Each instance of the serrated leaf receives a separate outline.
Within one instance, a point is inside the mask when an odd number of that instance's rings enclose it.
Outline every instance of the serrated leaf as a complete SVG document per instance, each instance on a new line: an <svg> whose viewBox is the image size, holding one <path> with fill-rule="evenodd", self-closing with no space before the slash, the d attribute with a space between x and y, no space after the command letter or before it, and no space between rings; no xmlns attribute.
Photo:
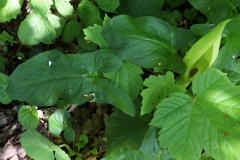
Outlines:
<svg viewBox="0 0 240 160"><path fill-rule="evenodd" d="M66 17L71 17L73 13L73 6L68 2L71 0L55 0L55 5L57 9L60 14Z"/></svg>
<svg viewBox="0 0 240 160"><path fill-rule="evenodd" d="M49 119L48 118L49 125L49 129L50 133L54 135L55 136L59 136L61 134L62 130L66 129L68 125L71 125L69 124L68 124L71 119L71 117L70 113L66 110L59 110L57 111L51 115Z"/></svg>
<svg viewBox="0 0 240 160"><path fill-rule="evenodd" d="M11 36L5 31L3 31L0 35L0 41L8 41L12 46L14 41L14 40L12 36Z"/></svg>
<svg viewBox="0 0 240 160"><path fill-rule="evenodd" d="M224 20L230 18L234 17L237 13L236 11L237 11L234 5L231 1L227 0L216 1L208 0L188 0L191 4L194 7L207 17L211 22L212 23L219 23L219 22Z"/></svg>
<svg viewBox="0 0 240 160"><path fill-rule="evenodd" d="M56 158L58 160L70 160L70 159L66 153L59 147L55 145L36 131L31 129L27 129L23 134L21 138L20 139L21 144L26 152L27 152L27 155L36 160L54 160L55 156ZM55 155L54 154L55 152Z"/></svg>
<svg viewBox="0 0 240 160"><path fill-rule="evenodd" d="M145 17L133 18L129 16L124 15L120 15L109 20L103 27L102 33L104 38L110 47L117 56L124 60L126 60L138 66L145 68L150 68L159 67L162 69L169 69L179 73L183 73L186 69L181 57L177 54L177 50L188 43L191 39L193 35L189 30L178 29L159 19L152 17Z"/></svg>
<svg viewBox="0 0 240 160"><path fill-rule="evenodd" d="M79 22L78 22L74 19L70 19L72 20L68 21L64 29L63 30L63 34L62 34L64 42L68 43L73 41L74 39L75 38L79 36L80 34L81 27L80 26Z"/></svg>
<svg viewBox="0 0 240 160"><path fill-rule="evenodd" d="M230 20L225 20L220 23L210 32L195 43L189 50L183 60L186 64L187 68L186 72L182 75L181 76L182 80L186 83L191 82L193 78L196 73L202 73L208 68L212 66L212 65L215 61L218 55L222 32L225 26Z"/></svg>
<svg viewBox="0 0 240 160"><path fill-rule="evenodd" d="M21 124L26 128L35 129L37 126L39 122L38 112L37 111L35 107L29 106L22 106L19 111L18 114L18 119Z"/></svg>
<svg viewBox="0 0 240 160"><path fill-rule="evenodd" d="M31 10L33 10L35 14L45 15L50 13L50 7L53 3L53 1L51 0L39 0L41 1L37 0L30 0L29 2L29 6Z"/></svg>
<svg viewBox="0 0 240 160"><path fill-rule="evenodd" d="M35 45L40 43L41 42L47 44L51 44L53 39L56 37L56 33L53 27L46 17L32 13L32 14L27 15L26 19L25 19L22 21L18 31L18 36L20 40L21 40L23 44L31 45Z"/></svg>
<svg viewBox="0 0 240 160"><path fill-rule="evenodd" d="M86 26L94 26L92 25L97 24L101 25L102 23L102 18L101 20L99 9L88 0L83 0L79 3L78 7L78 11L77 13L80 18L82 23Z"/></svg>
<svg viewBox="0 0 240 160"><path fill-rule="evenodd" d="M240 17L236 17L226 25L225 32L222 33L224 33L225 41L225 45L220 49L219 54L214 64L213 63L213 67L221 70L233 60L240 56L240 46L238 42L240 37L239 33L240 27Z"/></svg>
<svg viewBox="0 0 240 160"><path fill-rule="evenodd" d="M104 10L106 12L115 12L115 10L119 7L120 3L119 0L96 0L97 3L100 9Z"/></svg>
<svg viewBox="0 0 240 160"><path fill-rule="evenodd" d="M100 26L96 24L95 23L93 27L89 26L88 28L83 29L83 31L86 37L85 36L85 40L89 40L97 44L99 44L97 45L101 48L109 48L108 44L106 42L103 37L101 33L102 29L102 26Z"/></svg>
<svg viewBox="0 0 240 160"><path fill-rule="evenodd" d="M158 109L155 113L153 118L150 124L156 126L161 127L159 134L159 138L160 146L168 149L173 157L186 160L199 159L201 155L202 149L210 156L211 156L215 159L221 160L230 159L236 159L240 157L240 148L238 144L240 137L239 138L240 131L239 126L240 122L239 118L240 114L240 105L239 101L240 95L239 91L240 87L236 87L227 79L226 75L215 69L207 69L202 75L197 74L193 81L192 91L195 96L193 97L183 93L173 93L170 98L165 99L158 105Z"/></svg>
<svg viewBox="0 0 240 160"><path fill-rule="evenodd" d="M83 54L75 54L65 55L56 50L46 51L32 58L18 66L9 78L9 85L7 91L13 98L24 101L37 106L52 106L60 100L67 104L81 104L88 101L101 102L108 103L123 110L126 113L133 116L135 112L131 98L126 93L104 78L98 78L105 73L112 72L122 66L122 61L115 56L109 49L101 50Z"/></svg>
<svg viewBox="0 0 240 160"><path fill-rule="evenodd" d="M16 18L16 17L20 12L22 4L22 1L20 0L1 0L0 3L0 22L4 22L9 21L14 18Z"/></svg>
<svg viewBox="0 0 240 160"><path fill-rule="evenodd" d="M8 104L12 101L11 97L8 97L10 96L6 93L6 89L8 85L8 81L7 83L9 77L6 75L2 73L0 73L0 102L3 104Z"/></svg>
<svg viewBox="0 0 240 160"><path fill-rule="evenodd" d="M150 76L144 81L143 85L147 86L148 88L142 91L141 94L143 98L141 110L141 115L147 114L147 113L151 112L154 108L161 100L166 98L166 97L170 96L171 93L178 92L186 92L186 89L183 87L179 85L175 84L174 76L173 73L169 72L167 72L165 76L160 76L162 75L156 76Z"/></svg>
<svg viewBox="0 0 240 160"><path fill-rule="evenodd" d="M63 28L64 28L66 21L66 20L57 16L53 14L48 14L47 17L49 22L50 22L56 33L56 37L54 38L58 38L62 33Z"/></svg>
<svg viewBox="0 0 240 160"><path fill-rule="evenodd" d="M142 84L143 82L142 77L139 75L143 73L143 72L141 68L130 63L126 61L124 61L122 66L118 69L111 73L108 73L104 75L111 80L111 82L115 83L116 84L132 98L136 98L139 93L139 90L142 90L143 86Z"/></svg>
<svg viewBox="0 0 240 160"><path fill-rule="evenodd" d="M120 0L121 4L119 8L118 9L118 13L121 14L126 14L131 16L134 17L148 16L159 17L160 19L161 15L161 10L164 0Z"/></svg>
<svg viewBox="0 0 240 160"><path fill-rule="evenodd" d="M112 114L111 115L108 119L106 125L106 133L108 138L106 146L107 150L107 153L110 154L122 149L126 148L132 150L136 150L140 149L144 136L146 133L149 126L148 125L149 122L151 117L148 115L143 116L139 116L139 112L140 101L135 100L135 105L136 113L135 117L131 117L122 112L123 111L118 110Z"/></svg>

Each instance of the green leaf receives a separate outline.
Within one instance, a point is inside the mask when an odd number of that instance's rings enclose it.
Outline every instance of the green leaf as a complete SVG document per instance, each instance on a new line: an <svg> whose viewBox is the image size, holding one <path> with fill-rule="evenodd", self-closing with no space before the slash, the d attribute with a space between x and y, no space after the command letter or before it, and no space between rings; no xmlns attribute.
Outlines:
<svg viewBox="0 0 240 160"><path fill-rule="evenodd" d="M23 1L19 0L1 0L0 3L0 22L4 22L9 21L14 18L16 18L16 17L20 12L22 4Z"/></svg>
<svg viewBox="0 0 240 160"><path fill-rule="evenodd" d="M193 38L192 33L188 30L178 29L159 19L152 17L144 17L134 18L124 15L120 15L109 20L103 27L102 34L109 46L117 56L124 60L130 61L132 63L138 66L145 68L150 68L159 67L162 69L169 69L182 74L185 70L185 65L181 59L182 59L177 53L178 49L185 45Z"/></svg>
<svg viewBox="0 0 240 160"><path fill-rule="evenodd" d="M53 1L51 0L46 0L42 1L36 0L31 0L30 2L29 0L29 5L30 9L34 11L35 14L43 15L50 14L50 7L53 3Z"/></svg>
<svg viewBox="0 0 240 160"><path fill-rule="evenodd" d="M29 106L22 106L19 111L18 114L18 119L19 121L25 128L34 129L36 128L39 122L39 119L37 111L35 107Z"/></svg>
<svg viewBox="0 0 240 160"><path fill-rule="evenodd" d="M182 80L186 83L191 82L194 76L197 72L202 73L208 68L212 66L218 55L222 32L225 26L230 20L225 20L220 23L209 33L196 42L190 49L187 53L183 60L186 64L187 68L186 72L181 76Z"/></svg>
<svg viewBox="0 0 240 160"><path fill-rule="evenodd" d="M26 152L27 152L27 155L36 160L54 160L54 156L58 160L70 160L70 159L66 153L59 147L55 145L36 131L31 129L26 129L28 130L24 132L20 139L21 144ZM54 154L55 152L55 155Z"/></svg>
<svg viewBox="0 0 240 160"><path fill-rule="evenodd" d="M236 17L226 25L224 37L225 37L224 42L225 40L225 45L220 49L219 54L214 64L213 63L213 67L221 70L222 69L229 63L240 55L240 46L238 42L240 37L239 33L240 27L240 17Z"/></svg>
<svg viewBox="0 0 240 160"><path fill-rule="evenodd" d="M66 21L66 20L57 16L53 14L48 14L47 17L49 22L50 22L56 33L56 37L54 38L58 38L62 33L63 28L64 28Z"/></svg>
<svg viewBox="0 0 240 160"><path fill-rule="evenodd" d="M10 78L6 75L2 73L0 73L0 102L3 104L8 104L12 101L11 97L8 97L10 96L6 93L6 89L8 85L8 78Z"/></svg>
<svg viewBox="0 0 240 160"><path fill-rule="evenodd" d="M139 116L139 106L141 106L141 103L135 100L134 102L135 102L136 113L135 117L131 117L122 112L123 111L118 110L112 114L111 115L108 119L106 125L106 133L108 138L106 147L107 149L107 153L110 154L122 149L126 148L132 150L136 150L140 149L144 136L146 133L149 126L148 125L149 122L151 117L148 115L143 116Z"/></svg>
<svg viewBox="0 0 240 160"><path fill-rule="evenodd" d="M86 40L85 41L85 36L83 32L83 30L81 30L80 33L80 35L77 40L79 45L79 46L85 50L90 51L95 51L97 49L97 45L96 44L91 42L92 41Z"/></svg>
<svg viewBox="0 0 240 160"><path fill-rule="evenodd" d="M188 95L183 93L173 93L170 98L165 99L156 107L158 108L150 124L161 128L159 135L160 146L168 149L171 155L176 158L186 160L199 159L201 155L202 149L210 156L211 156L215 159L223 160L228 159L237 159L240 155L240 148L238 144L240 137L239 138L240 131L239 126L240 122L239 118L240 114L240 106L238 102L240 95L239 91L240 87L234 86L228 79L226 75L215 69L207 69L202 75L198 74L194 77L192 89L194 96L193 98Z"/></svg>
<svg viewBox="0 0 240 160"><path fill-rule="evenodd" d="M93 27L89 26L88 28L83 29L84 34L86 35L85 40L89 40L97 44L99 44L97 45L101 48L109 48L108 44L106 42L103 37L101 33L102 29L102 26L100 26L96 24L95 23Z"/></svg>
<svg viewBox="0 0 240 160"><path fill-rule="evenodd" d="M186 0L166 0L167 4L168 2L172 8L174 8L182 5Z"/></svg>
<svg viewBox="0 0 240 160"><path fill-rule="evenodd" d="M41 42L47 44L51 44L53 39L56 37L56 33L53 26L51 24L46 17L32 13L33 14L29 14L22 22L19 28L18 32L18 36L20 40L21 40L23 44L31 45L35 45L40 43Z"/></svg>
<svg viewBox="0 0 240 160"><path fill-rule="evenodd" d="M228 78L229 78L232 83L236 84L240 82L240 61L239 59L235 59L229 63L222 71L222 72L227 73Z"/></svg>
<svg viewBox="0 0 240 160"><path fill-rule="evenodd" d="M191 4L194 7L207 17L210 21L212 23L218 23L223 20L226 19L234 17L237 13L237 11L234 5L234 4L230 3L232 2L228 0L215 1L209 0L188 0Z"/></svg>
<svg viewBox="0 0 240 160"><path fill-rule="evenodd" d="M185 9L184 12L184 17L188 20L193 20L197 17L198 11L194 8L192 6L191 10L189 9Z"/></svg>
<svg viewBox="0 0 240 160"><path fill-rule="evenodd" d="M71 117L70 113L66 110L59 110L57 111L51 115L49 119L48 118L49 125L49 129L50 133L54 135L55 136L59 136L61 134L62 130L66 129L69 124L68 125L69 121L71 124Z"/></svg>
<svg viewBox="0 0 240 160"><path fill-rule="evenodd" d="M69 141L73 141L75 137L75 132L72 127L71 123L71 119L68 119L70 120L66 123L68 124L66 128L64 130L64 138Z"/></svg>
<svg viewBox="0 0 240 160"><path fill-rule="evenodd" d="M81 136L80 134L79 141L79 142L75 144L78 148L79 151L80 149L86 147L84 146L88 143L88 139L87 135L83 134Z"/></svg>
<svg viewBox="0 0 240 160"><path fill-rule="evenodd" d="M116 84L132 98L136 98L139 93L139 90L142 90L143 86L142 84L143 82L142 77L139 75L143 73L143 72L141 68L130 63L126 61L124 61L122 66L117 70L113 71L115 72L105 74L105 76L111 80L111 82L115 83Z"/></svg>
<svg viewBox="0 0 240 160"><path fill-rule="evenodd" d="M73 13L73 6L68 2L71 0L55 0L55 5L57 9L60 14L66 17L71 17Z"/></svg>
<svg viewBox="0 0 240 160"><path fill-rule="evenodd" d="M5 70L5 61L1 55L0 58L0 70Z"/></svg>
<svg viewBox="0 0 240 160"><path fill-rule="evenodd" d="M211 31L213 26L215 25L213 24L195 24L191 26L190 29L194 34L199 36L203 36L210 32Z"/></svg>
<svg viewBox="0 0 240 160"><path fill-rule="evenodd" d="M14 98L38 106L50 106L56 104L60 99L66 104L81 104L88 101L111 103L114 106L119 108L129 115L134 115L134 107L131 98L126 93L104 78L98 78L105 73L112 72L122 66L122 61L115 56L110 50L104 49L93 52L84 54L75 54L65 55L56 50L46 51L32 58L18 66L9 78L9 86L7 92Z"/></svg>
<svg viewBox="0 0 240 160"><path fill-rule="evenodd" d="M76 36L77 38L80 34L81 27L80 26L79 22L78 22L74 19L70 19L72 20L68 21L64 29L63 30L63 34L62 34L64 42L68 43L73 41Z"/></svg>
<svg viewBox="0 0 240 160"><path fill-rule="evenodd" d="M147 86L148 88L142 91L141 94L143 98L141 111L141 115L147 114L147 113L151 112L158 103L163 99L167 98L171 93L178 92L186 92L186 89L183 87L174 83L175 82L173 73L167 71L166 76L150 76L144 81L143 85Z"/></svg>
<svg viewBox="0 0 240 160"><path fill-rule="evenodd" d="M12 36L11 36L5 31L3 31L0 35L0 41L8 41L12 46L14 41L14 40Z"/></svg>
<svg viewBox="0 0 240 160"><path fill-rule="evenodd" d="M102 18L101 20L99 9L95 6L88 0L83 0L79 3L78 8L78 12L77 12L79 17L80 17L82 23L86 26L94 26L92 25L97 24L101 25L102 23Z"/></svg>
<svg viewBox="0 0 240 160"><path fill-rule="evenodd" d="M120 0L121 4L119 8L118 9L118 13L121 14L126 14L131 16L134 17L148 16L159 17L160 19L161 15L161 10L164 0L150 0L152 1L146 0Z"/></svg>
<svg viewBox="0 0 240 160"><path fill-rule="evenodd" d="M120 3L119 0L96 0L97 3L100 9L104 10L106 12L115 12L115 10L119 7Z"/></svg>

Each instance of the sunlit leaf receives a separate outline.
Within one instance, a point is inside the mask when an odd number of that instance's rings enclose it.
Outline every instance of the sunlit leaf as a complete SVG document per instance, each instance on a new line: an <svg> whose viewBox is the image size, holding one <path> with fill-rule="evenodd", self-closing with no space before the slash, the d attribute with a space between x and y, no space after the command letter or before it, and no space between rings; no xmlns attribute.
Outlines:
<svg viewBox="0 0 240 160"><path fill-rule="evenodd" d="M1 0L0 3L0 22L4 22L9 21L14 18L16 18L16 17L20 12L23 1L21 0Z"/></svg>

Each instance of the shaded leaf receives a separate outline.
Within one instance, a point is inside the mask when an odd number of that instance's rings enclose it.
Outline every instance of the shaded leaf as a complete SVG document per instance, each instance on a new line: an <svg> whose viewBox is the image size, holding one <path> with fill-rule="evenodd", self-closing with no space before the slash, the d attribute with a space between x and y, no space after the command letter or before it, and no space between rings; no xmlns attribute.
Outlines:
<svg viewBox="0 0 240 160"><path fill-rule="evenodd" d="M87 101L102 102L108 103L119 108L124 112L130 115L134 116L134 107L131 98L123 91L115 86L114 84L103 78L98 78L105 73L112 72L122 66L122 61L115 56L111 51L106 49L107 50L99 50L91 53L81 54L75 54L65 55L56 50L46 51L30 59L17 67L10 77L9 80L9 85L7 92L14 98L38 106L51 106L61 100L66 104L81 104Z"/></svg>
<svg viewBox="0 0 240 160"><path fill-rule="evenodd" d="M150 76L144 81L143 85L147 86L148 88L142 91L141 94L143 98L141 110L141 115L146 114L152 111L157 104L163 99L164 99L169 96L170 96L171 93L178 92L186 92L186 89L183 87L179 85L176 85L175 82L173 73L167 71L166 76Z"/></svg>
<svg viewBox="0 0 240 160"><path fill-rule="evenodd" d="M239 59L235 59L229 63L222 71L222 72L227 73L228 78L230 79L232 83L236 84L240 82L240 61Z"/></svg>
<svg viewBox="0 0 240 160"><path fill-rule="evenodd" d="M66 21L66 20L57 16L53 14L48 14L47 17L49 22L50 22L56 33L56 37L54 38L58 38L62 33L63 28L64 28Z"/></svg>
<svg viewBox="0 0 240 160"><path fill-rule="evenodd" d="M117 56L124 60L130 61L132 63L138 66L145 68L150 68L159 67L162 69L169 69L182 74L185 70L185 64L181 60L182 58L177 54L177 50L183 46L192 39L192 33L188 30L178 29L159 19L152 17L144 17L134 18L125 15L121 15L113 18L108 21L103 27L102 34L109 46Z"/></svg>
<svg viewBox="0 0 240 160"><path fill-rule="evenodd" d="M70 160L70 159L66 153L59 147L55 145L36 131L31 129L27 129L23 134L20 139L21 144L26 152L27 152L27 155L36 160L54 160L56 156L56 158L58 160ZM54 154L55 152L55 155Z"/></svg>
<svg viewBox="0 0 240 160"><path fill-rule="evenodd" d="M5 31L3 31L0 35L0 41L8 41L12 46L14 41L14 40L12 36L11 36Z"/></svg>
<svg viewBox="0 0 240 160"><path fill-rule="evenodd" d="M8 85L8 78L10 78L6 75L2 73L0 73L0 102L3 104L9 104L12 100L10 96L6 93L6 89Z"/></svg>
<svg viewBox="0 0 240 160"><path fill-rule="evenodd" d="M41 42L47 44L51 44L53 39L56 37L56 33L53 27L46 17L45 17L34 13L27 15L26 19L25 19L22 21L18 31L18 36L22 43L24 44L31 45L35 45L40 43Z"/></svg>
<svg viewBox="0 0 240 160"><path fill-rule="evenodd" d="M18 119L22 125L26 128L35 129L37 126L39 122L38 112L37 111L35 107L29 106L22 106L19 111L18 114Z"/></svg>
<svg viewBox="0 0 240 160"><path fill-rule="evenodd" d="M71 20L67 22L66 26L64 27L62 35L63 37L64 42L68 43L73 41L74 39L75 38L79 36L80 34L81 27L80 26L79 21L78 23L75 19L71 19Z"/></svg>
<svg viewBox="0 0 240 160"><path fill-rule="evenodd" d="M124 61L122 66L117 70L113 71L115 72L105 74L106 77L110 79L113 83L117 84L119 88L120 88L128 94L132 99L137 97L138 93L139 95L139 90L142 90L143 86L142 84L143 82L142 77L139 75L143 73L143 72L141 68L130 63L126 61Z"/></svg>
<svg viewBox="0 0 240 160"><path fill-rule="evenodd" d="M193 81L192 91L195 96L193 97L183 93L173 93L170 98L165 99L157 106L158 110L156 111L150 124L161 128L159 135L160 146L168 149L171 155L176 158L186 160L199 159L201 155L202 149L210 156L211 156L215 159L223 160L228 159L237 159L240 155L240 148L238 144L240 137L238 136L240 132L239 128L240 104L238 100L240 98L239 87L234 86L227 78L226 75L215 69L207 69L202 75L197 74Z"/></svg>
<svg viewBox="0 0 240 160"><path fill-rule="evenodd" d="M106 12L115 12L116 8L118 8L120 4L119 0L96 0L97 3L100 9L104 10Z"/></svg>

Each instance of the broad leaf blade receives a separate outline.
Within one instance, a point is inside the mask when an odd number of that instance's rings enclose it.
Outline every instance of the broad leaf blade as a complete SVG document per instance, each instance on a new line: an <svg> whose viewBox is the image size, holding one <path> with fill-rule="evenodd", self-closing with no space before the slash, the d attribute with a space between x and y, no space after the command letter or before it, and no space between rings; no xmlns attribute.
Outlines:
<svg viewBox="0 0 240 160"><path fill-rule="evenodd" d="M163 99L167 98L171 93L178 92L186 92L186 89L183 87L174 83L174 77L173 73L167 71L166 76L151 76L144 81L143 85L147 86L148 88L142 91L141 94L143 98L141 111L141 115L146 114L152 111L157 104Z"/></svg>
<svg viewBox="0 0 240 160"><path fill-rule="evenodd" d="M97 3L100 9L104 10L106 12L115 12L116 8L118 8L120 4L119 0L96 0Z"/></svg>
<svg viewBox="0 0 240 160"><path fill-rule="evenodd" d="M111 19L104 25L102 33L105 39L109 46L117 56L124 60L129 61L134 64L141 67L148 68L160 67L162 69L169 69L182 74L185 70L185 64L181 60L182 58L177 54L177 50L186 44L192 37L192 33L188 30L178 29L174 27L159 19L152 17L144 17L134 18L125 15L121 15Z"/></svg>
<svg viewBox="0 0 240 160"><path fill-rule="evenodd" d="M4 22L9 21L14 18L16 18L16 17L20 12L22 4L22 1L20 0L1 0L0 3L0 22Z"/></svg>
<svg viewBox="0 0 240 160"><path fill-rule="evenodd" d="M35 107L29 106L22 106L19 111L18 114L18 119L21 124L26 128L35 129L37 126L39 122L39 119L37 111Z"/></svg>
<svg viewBox="0 0 240 160"><path fill-rule="evenodd" d="M56 37L56 33L53 27L49 21L48 21L47 17L35 14L36 13L31 13L33 14L29 14L22 22L19 28L18 33L19 38L22 42L24 44L31 45L35 45L40 43L41 42L45 43L46 44L51 44L53 39Z"/></svg>
<svg viewBox="0 0 240 160"><path fill-rule="evenodd" d="M124 61L122 66L117 70L111 73L106 74L104 75L112 81L112 82L116 84L132 98L136 98L139 93L139 90L142 90L143 86L142 84L143 82L142 77L139 75L143 73L143 72L141 68L134 65L128 62Z"/></svg>
<svg viewBox="0 0 240 160"><path fill-rule="evenodd" d="M122 61L115 56L110 50L99 50L91 53L70 55L65 55L56 50L43 52L22 64L13 72L9 79L8 93L13 97L19 100L26 101L31 104L39 106L52 106L60 100L67 104L81 104L87 101L104 102L109 103L121 109L128 114L134 116L134 109L132 101L126 93L109 82L104 78L97 78L105 73L111 72L117 69L122 65Z"/></svg>
<svg viewBox="0 0 240 160"><path fill-rule="evenodd" d="M68 2L71 0L55 0L55 5L57 9L60 14L66 17L71 17L73 13L73 6Z"/></svg>
<svg viewBox="0 0 240 160"><path fill-rule="evenodd" d="M30 2L29 0L29 5L30 9L34 11L35 14L45 15L50 13L50 7L53 3L53 1L51 0L46 0L42 1L36 0L31 0Z"/></svg>
<svg viewBox="0 0 240 160"><path fill-rule="evenodd" d="M126 14L131 16L134 17L148 16L159 17L160 19L161 15L161 10L164 0L121 0L121 4L119 8L118 9L118 13L121 14Z"/></svg>
<svg viewBox="0 0 240 160"><path fill-rule="evenodd" d="M6 89L8 85L8 79L9 77L7 75L0 73L0 102L4 104L9 104L11 101L12 100L6 92Z"/></svg>
<svg viewBox="0 0 240 160"><path fill-rule="evenodd" d="M195 96L194 98L182 93L174 93L171 97L164 100L158 105L158 109L155 113L151 124L162 128L159 133L159 138L160 146L168 148L172 156L179 159L199 159L201 155L202 149L210 156L216 159L237 159L240 155L240 148L238 144L240 139L239 135L240 133L239 126L240 122L239 118L240 114L240 104L237 100L240 98L239 87L235 87L227 78L226 75L215 69L208 69L201 75L197 75L193 81L193 92Z"/></svg>
<svg viewBox="0 0 240 160"><path fill-rule="evenodd" d="M27 129L27 131L25 131L20 139L20 141L24 149L31 158L38 160L54 160L55 156L57 160L62 160L62 159L66 160L70 160L70 159L66 153L47 139L40 134L34 130L30 129ZM54 154L55 151L55 155Z"/></svg>
<svg viewBox="0 0 240 160"><path fill-rule="evenodd" d="M81 27L80 26L79 22L78 22L74 19L73 19L68 22L67 23L63 30L63 34L62 34L64 42L68 43L73 41L76 36L77 38L80 34Z"/></svg>

